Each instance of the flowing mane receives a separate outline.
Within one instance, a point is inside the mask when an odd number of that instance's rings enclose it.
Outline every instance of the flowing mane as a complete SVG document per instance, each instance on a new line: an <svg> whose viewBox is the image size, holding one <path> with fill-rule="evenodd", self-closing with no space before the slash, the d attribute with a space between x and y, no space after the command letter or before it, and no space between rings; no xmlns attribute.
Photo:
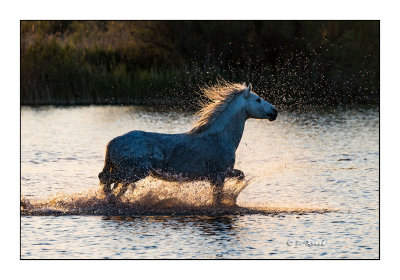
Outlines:
<svg viewBox="0 0 400 280"><path fill-rule="evenodd" d="M236 83L231 83L223 81L213 86L205 87L201 90L208 101L203 102L201 103L202 107L195 115L199 117L197 121L195 121L191 129L187 134L197 134L203 131L211 126L217 118L221 112L223 112L236 96L240 95L246 87L243 85Z"/></svg>

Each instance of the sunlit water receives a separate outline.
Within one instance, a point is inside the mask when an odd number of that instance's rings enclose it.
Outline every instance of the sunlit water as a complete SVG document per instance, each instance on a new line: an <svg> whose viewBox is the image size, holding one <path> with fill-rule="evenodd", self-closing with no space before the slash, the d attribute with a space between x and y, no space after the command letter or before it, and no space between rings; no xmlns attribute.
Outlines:
<svg viewBox="0 0 400 280"><path fill-rule="evenodd" d="M379 114L377 108L330 109L281 112L275 122L248 120L237 154L236 168L243 170L248 181L238 189L237 208L218 212L208 211L209 185L201 182L168 184L150 178L143 181L135 191L127 194L126 201L109 211L97 189L98 183L97 176L103 165L105 146L109 140L131 130L141 130L172 133L184 132L190 128L193 118L190 112L183 113L133 106L117 106L109 107L94 106L65 108L43 107L38 108L22 107L21 118L21 190L23 199L34 211L24 213L21 219L21 257L27 258L379 258ZM200 204L201 211L180 211L182 199L186 199L186 203ZM149 203L147 213L129 212L127 208L144 202ZM151 192L153 201L142 199ZM242 209L263 209L259 211L247 212ZM237 182L231 181L226 184L235 187ZM167 211L152 211L158 207ZM306 241L316 242L311 247ZM137 201L127 201L133 197Z"/></svg>

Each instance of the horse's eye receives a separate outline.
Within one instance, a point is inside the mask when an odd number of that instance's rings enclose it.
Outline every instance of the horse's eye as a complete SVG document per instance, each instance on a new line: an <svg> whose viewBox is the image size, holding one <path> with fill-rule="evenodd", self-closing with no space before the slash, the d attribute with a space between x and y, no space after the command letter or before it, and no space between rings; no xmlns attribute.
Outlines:
<svg viewBox="0 0 400 280"><path fill-rule="evenodd" d="M261 103L261 99L259 97L256 101L259 103Z"/></svg>

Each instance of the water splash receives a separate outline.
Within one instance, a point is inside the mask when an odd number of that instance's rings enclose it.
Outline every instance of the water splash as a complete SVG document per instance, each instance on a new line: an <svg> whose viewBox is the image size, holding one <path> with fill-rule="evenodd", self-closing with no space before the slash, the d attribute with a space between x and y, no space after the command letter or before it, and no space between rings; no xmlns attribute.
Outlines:
<svg viewBox="0 0 400 280"><path fill-rule="evenodd" d="M226 180L223 190L223 207L216 207L212 205L212 186L207 182L200 181L192 182L167 182L150 177L139 182L136 188L128 190L124 196L113 204L109 203L100 188L92 188L83 192L70 194L62 192L52 195L44 199L28 199L24 197L21 200L21 215L28 215L116 215L120 216L139 215L214 215L237 214L267 214L290 213L307 213L314 212L322 213L332 211L332 209L299 207L293 206L265 206L261 205L255 206L246 205L246 207L239 206L236 202L237 198L241 191L249 185L250 180L238 181L234 179Z"/></svg>

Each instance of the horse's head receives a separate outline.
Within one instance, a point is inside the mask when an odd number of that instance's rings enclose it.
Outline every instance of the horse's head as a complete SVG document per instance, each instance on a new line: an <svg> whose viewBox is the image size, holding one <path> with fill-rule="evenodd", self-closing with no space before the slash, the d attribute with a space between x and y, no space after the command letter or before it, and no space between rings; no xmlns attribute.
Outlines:
<svg viewBox="0 0 400 280"><path fill-rule="evenodd" d="M252 90L251 84L247 87L245 83L243 85L245 88L242 95L245 103L246 101L246 109L247 113L250 118L263 119L267 119L271 121L275 120L278 112L276 108L268 102L261 98L256 94Z"/></svg>

